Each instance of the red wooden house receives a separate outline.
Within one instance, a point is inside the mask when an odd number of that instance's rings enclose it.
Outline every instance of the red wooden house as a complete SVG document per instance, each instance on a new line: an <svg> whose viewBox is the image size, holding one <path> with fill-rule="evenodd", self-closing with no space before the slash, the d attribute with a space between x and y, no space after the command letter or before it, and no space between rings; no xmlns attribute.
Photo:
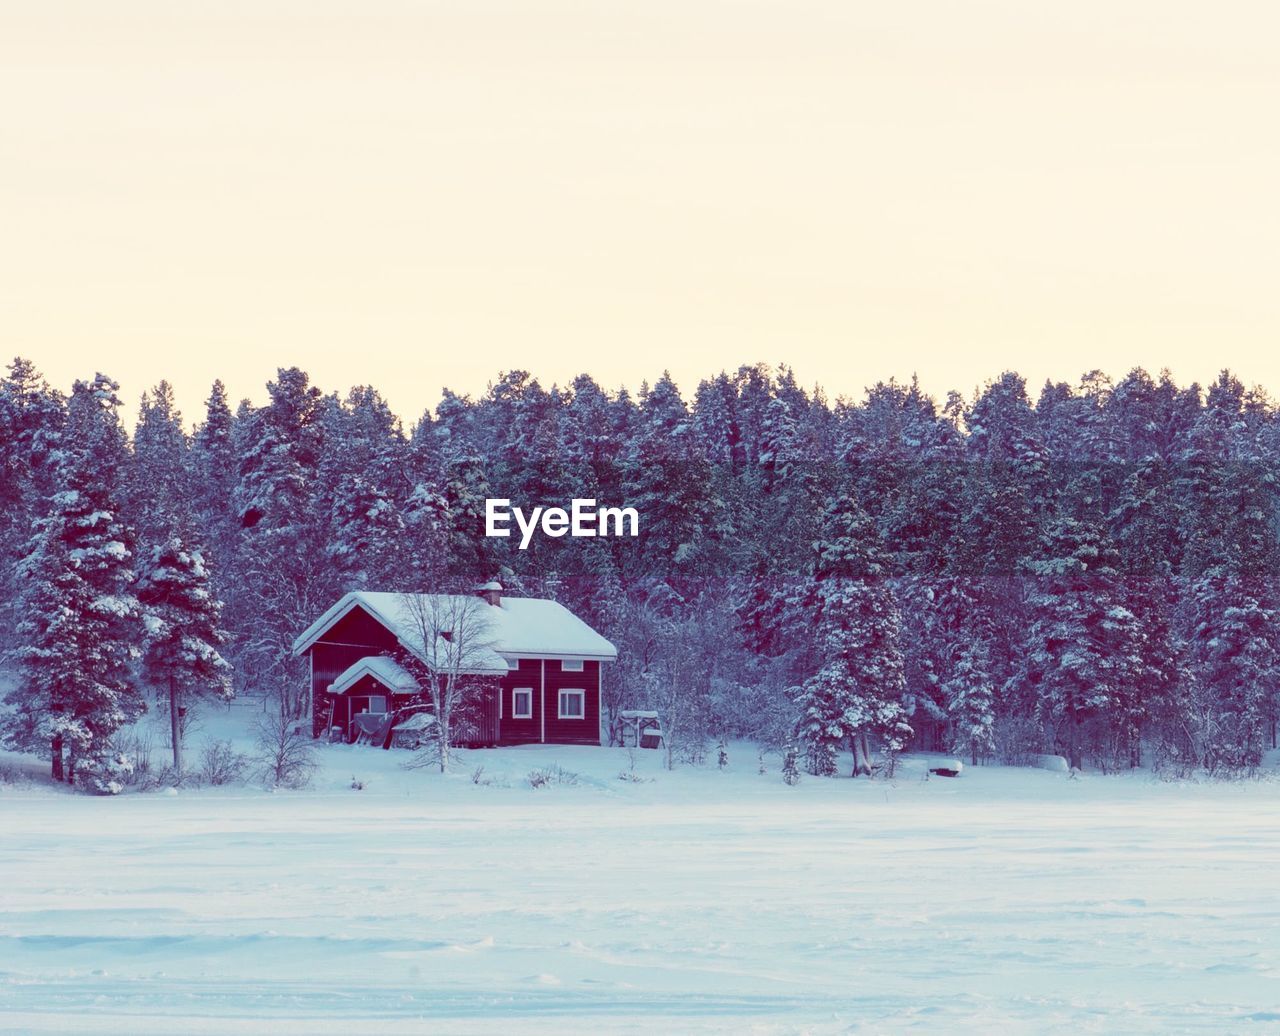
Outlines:
<svg viewBox="0 0 1280 1036"><path fill-rule="evenodd" d="M601 744L600 695L603 663L616 660L616 647L558 602L543 599L502 597L500 584L491 583L480 589L484 605L450 595L407 595L364 591L347 593L296 639L292 651L310 661L313 735L320 736L332 725L350 733L354 718L361 713L393 712L425 699L415 677L396 660L407 652L429 664L447 663L455 631L442 627L437 634L441 654L430 660L432 645L424 647L423 616L429 608L437 615L466 615L479 646L452 660L458 671L484 679L479 700L472 709L472 734L465 740L474 745L534 743Z"/></svg>

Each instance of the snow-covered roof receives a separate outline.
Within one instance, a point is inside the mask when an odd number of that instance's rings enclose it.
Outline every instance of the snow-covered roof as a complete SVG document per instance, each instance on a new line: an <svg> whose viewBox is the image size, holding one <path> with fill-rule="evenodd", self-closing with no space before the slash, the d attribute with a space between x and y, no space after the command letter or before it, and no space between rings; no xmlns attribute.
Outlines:
<svg viewBox="0 0 1280 1036"><path fill-rule="evenodd" d="M393 659L385 656L367 656L354 663L338 676L329 687L329 691L336 694L344 693L365 676L370 676L395 693L410 694L420 689L415 678Z"/></svg>
<svg viewBox="0 0 1280 1036"><path fill-rule="evenodd" d="M616 647L560 603L546 599L505 597L494 606L477 597L457 595L408 595L396 593L360 591L346 594L296 639L292 647L295 655L305 652L334 624L356 607L362 607L397 637L403 646L429 662L451 663L450 655L459 651L466 654L459 667L468 673L507 673L507 660L519 657L616 660ZM453 635L436 637L433 645L422 644L424 624ZM474 628L459 635L458 626L469 625Z"/></svg>

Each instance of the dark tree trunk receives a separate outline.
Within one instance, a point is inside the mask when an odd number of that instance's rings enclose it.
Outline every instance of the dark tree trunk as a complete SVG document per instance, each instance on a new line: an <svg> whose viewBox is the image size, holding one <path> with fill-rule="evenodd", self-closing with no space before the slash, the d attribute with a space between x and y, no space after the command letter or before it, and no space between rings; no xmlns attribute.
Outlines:
<svg viewBox="0 0 1280 1036"><path fill-rule="evenodd" d="M860 775L870 776L872 772L870 761L870 756L867 735L863 734L856 734L851 738L854 758L852 776L856 777Z"/></svg>
<svg viewBox="0 0 1280 1036"><path fill-rule="evenodd" d="M55 734L51 739L51 775L53 780L60 782L66 780L63 755L63 737L59 734Z"/></svg>
<svg viewBox="0 0 1280 1036"><path fill-rule="evenodd" d="M1079 730L1080 718L1077 710L1072 708L1068 727L1069 735L1068 754L1070 767L1075 770L1082 770L1082 757Z"/></svg>
<svg viewBox="0 0 1280 1036"><path fill-rule="evenodd" d="M179 708L179 700L180 696L174 679L170 676L169 683L169 705L171 721L171 729L173 753L173 764L176 776L180 780L182 772L182 741L181 720Z"/></svg>

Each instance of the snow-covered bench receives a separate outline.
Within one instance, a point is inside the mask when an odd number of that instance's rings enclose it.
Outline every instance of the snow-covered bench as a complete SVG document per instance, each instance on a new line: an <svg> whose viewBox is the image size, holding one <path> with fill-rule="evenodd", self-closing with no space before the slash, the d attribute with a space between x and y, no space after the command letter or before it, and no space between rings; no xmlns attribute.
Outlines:
<svg viewBox="0 0 1280 1036"><path fill-rule="evenodd" d="M652 748L659 748L665 739L657 711L631 710L623 710L618 715L620 731L619 742L623 747L628 747L628 739L631 738L631 747Z"/></svg>

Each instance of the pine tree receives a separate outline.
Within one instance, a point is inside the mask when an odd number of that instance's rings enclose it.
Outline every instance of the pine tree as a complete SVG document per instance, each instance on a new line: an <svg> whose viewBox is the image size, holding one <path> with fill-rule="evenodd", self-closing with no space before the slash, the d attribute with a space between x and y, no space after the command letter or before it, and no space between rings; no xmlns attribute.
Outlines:
<svg viewBox="0 0 1280 1036"><path fill-rule="evenodd" d="M905 691L898 610L869 518L848 495L839 497L826 512L823 538L817 543L812 598L817 611L819 669L799 688L797 703L801 711L798 735L808 754L810 772L820 776L834 774L836 750L847 740L854 752L854 776L871 773L871 738L880 738L891 761L912 736L903 702Z"/></svg>
<svg viewBox="0 0 1280 1036"><path fill-rule="evenodd" d="M715 493L711 467L692 428L690 415L671 376L666 373L643 397L636 433L631 440L627 460L626 500L645 516L641 534L644 541L644 560L623 570L628 581L647 575L663 579L682 594L692 591L714 570L724 511L723 502Z"/></svg>
<svg viewBox="0 0 1280 1036"><path fill-rule="evenodd" d="M182 748L187 704L193 696L229 700L232 696L231 668L219 651L228 638L220 628L221 605L212 592L203 554L199 547L189 547L180 535L173 535L153 550L138 585L138 598L142 605L146 637L142 660L142 675L150 686L167 697L170 720L174 771L180 778L183 771Z"/></svg>
<svg viewBox="0 0 1280 1036"><path fill-rule="evenodd" d="M452 521L446 496L430 482L420 482L414 488L405 504L404 533L406 541L407 587L434 592L443 587L448 569L450 533Z"/></svg>
<svg viewBox="0 0 1280 1036"><path fill-rule="evenodd" d="M324 446L321 418L326 403L303 371L293 368L279 370L277 380L268 384L269 404L258 410L243 408L235 423L240 477L235 495L241 530L235 568L238 584L227 617L233 636L236 665L262 690L279 698L285 714L293 718L305 714L310 688L304 665L291 655L293 637L338 597L337 576L325 553L328 526L326 510L317 505L316 470Z"/></svg>
<svg viewBox="0 0 1280 1036"><path fill-rule="evenodd" d="M1045 533L1042 557L1031 565L1038 580L1029 601L1031 622L1025 639L1025 657L1018 678L1036 690L1038 714L1048 724L1061 726L1058 735L1073 768L1082 768L1087 739L1086 722L1095 721L1126 736L1127 712L1124 706L1135 673L1140 670L1142 632L1134 614L1125 606L1116 567L1117 559L1100 530L1089 488L1078 490L1078 513L1061 515Z"/></svg>
<svg viewBox="0 0 1280 1036"><path fill-rule="evenodd" d="M994 750L994 704L995 688L990 673L989 647L983 640L974 640L961 649L950 677L944 685L953 727L953 742L958 749L967 750L974 765Z"/></svg>
<svg viewBox="0 0 1280 1036"><path fill-rule="evenodd" d="M799 783L801 777L797 762L797 753L794 745L789 739L784 746L782 770L782 779L786 785L793 786ZM763 760L760 767L763 774Z"/></svg>
<svg viewBox="0 0 1280 1036"><path fill-rule="evenodd" d="M19 619L15 610L20 594L17 566L25 552L36 520L45 514L57 466L55 461L65 419L65 404L61 395L50 388L30 362L19 358L10 363L6 377L0 378L0 655L13 646L12 635Z"/></svg>
<svg viewBox="0 0 1280 1036"><path fill-rule="evenodd" d="M118 416L117 384L100 374L91 382L75 383L62 448L59 484L49 514L39 522L21 572L24 582L19 654L22 682L9 699L24 717L22 728L29 744L42 740L50 747L52 777L72 783L87 783L101 791L118 791L108 772L110 741L116 730L140 716L145 706L134 685L132 667L141 637L138 602L131 592L131 532L120 519L119 473L123 468L125 443Z"/></svg>
<svg viewBox="0 0 1280 1036"><path fill-rule="evenodd" d="M211 538L229 557L231 545L228 533L232 523L233 497L237 482L237 463L232 414L223 383L219 380L214 382L207 400L205 419L196 430L191 444L192 492L193 512Z"/></svg>
<svg viewBox="0 0 1280 1036"><path fill-rule="evenodd" d="M133 441L129 501L140 541L148 550L164 541L173 508L179 503L186 510L188 497L188 445L180 413L175 406L172 387L162 380L152 391L143 394Z"/></svg>
<svg viewBox="0 0 1280 1036"><path fill-rule="evenodd" d="M334 495L327 552L337 568L343 590L376 589L389 590L398 588L406 573L396 571L405 554L405 525L393 502L374 483L360 475L345 475L341 480Z"/></svg>
<svg viewBox="0 0 1280 1036"><path fill-rule="evenodd" d="M485 502L491 493L483 462L478 454L468 452L454 458L449 466L444 491L447 512L451 521L448 554L450 572L464 579L486 579L497 565L499 556L493 544L497 541L485 537Z"/></svg>
<svg viewBox="0 0 1280 1036"><path fill-rule="evenodd" d="M1187 608L1186 661L1189 673L1185 712L1196 732L1194 747L1200 764L1211 773L1253 771L1260 763L1265 746L1264 738L1272 691L1280 677L1280 647L1276 631L1277 613L1249 588L1248 580L1221 567L1209 570L1191 586Z"/></svg>

